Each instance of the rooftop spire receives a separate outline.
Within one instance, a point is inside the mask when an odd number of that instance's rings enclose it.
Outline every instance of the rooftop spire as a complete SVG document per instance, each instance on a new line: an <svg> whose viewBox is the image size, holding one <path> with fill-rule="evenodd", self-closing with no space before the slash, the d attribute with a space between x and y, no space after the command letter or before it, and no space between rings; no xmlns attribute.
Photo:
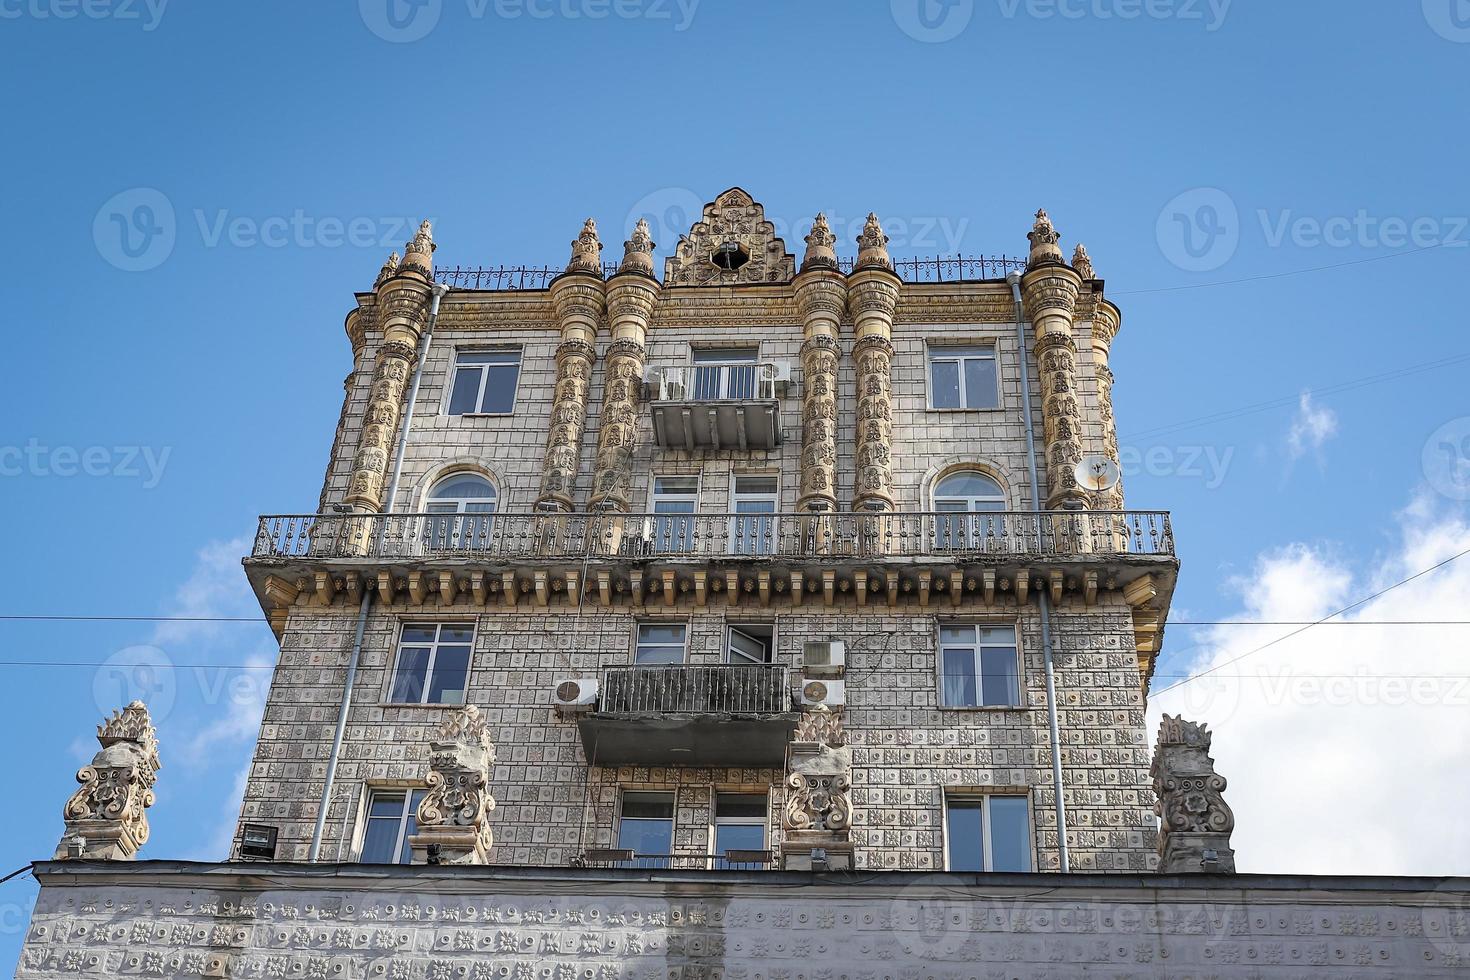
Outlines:
<svg viewBox="0 0 1470 980"><path fill-rule="evenodd" d="M837 268L835 249L836 237L831 231L824 213L819 212L815 217L811 231L805 238L807 247L801 266L802 271L814 268Z"/></svg>
<svg viewBox="0 0 1470 980"><path fill-rule="evenodd" d="M618 273L635 272L653 276L653 268L652 253L656 245L651 239L649 226L646 219L640 218L637 223L630 239L625 242L625 254Z"/></svg>
<svg viewBox="0 0 1470 980"><path fill-rule="evenodd" d="M1027 236L1031 244L1028 267L1033 267L1039 264L1052 262L1063 263L1063 256L1058 244L1060 237L1056 231L1046 211L1042 209L1036 212L1033 229Z"/></svg>
<svg viewBox="0 0 1470 980"><path fill-rule="evenodd" d="M406 244L404 256L401 265L403 272L412 269L418 271L426 276L432 276L432 254L435 249L430 221L424 219L412 240Z"/></svg>
<svg viewBox="0 0 1470 980"><path fill-rule="evenodd" d="M572 242L572 256L566 268L566 273L585 273L601 277L602 273L600 255L603 246L598 237L595 220L589 217L585 221L577 239Z"/></svg>
<svg viewBox="0 0 1470 980"><path fill-rule="evenodd" d="M393 251L390 255L381 268L374 284L375 289L391 277L396 274L400 261L400 257L397 251Z"/></svg>
<svg viewBox="0 0 1470 980"><path fill-rule="evenodd" d="M1096 278L1092 262L1085 246L1080 243L1075 248L1071 264L1083 280L1091 280Z"/></svg>
<svg viewBox="0 0 1470 980"><path fill-rule="evenodd" d="M860 251L853 271L869 268L883 268L892 271L893 265L886 246L889 240L885 234L875 213L870 212L867 217L863 231L857 240Z"/></svg>

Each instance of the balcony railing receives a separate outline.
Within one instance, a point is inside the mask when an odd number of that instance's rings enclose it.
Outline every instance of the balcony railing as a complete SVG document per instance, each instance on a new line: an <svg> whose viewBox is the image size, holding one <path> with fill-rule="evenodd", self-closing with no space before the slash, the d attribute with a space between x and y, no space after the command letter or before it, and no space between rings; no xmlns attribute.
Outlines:
<svg viewBox="0 0 1470 980"><path fill-rule="evenodd" d="M756 715L784 714L794 710L788 672L784 667L769 665L728 665L706 666L668 665L608 669L604 671L597 711L614 714L656 715L685 714Z"/></svg>
<svg viewBox="0 0 1470 980"><path fill-rule="evenodd" d="M775 854L766 850L729 850L721 854L706 855L692 854L643 854L630 849L589 849L574 864L578 867L605 869L740 870L767 870L775 864Z"/></svg>
<svg viewBox="0 0 1470 980"><path fill-rule="evenodd" d="M697 363L665 368L656 372L652 385L654 398L659 401L745 401L772 400L777 397L777 384L788 371L787 365L772 361L735 363Z"/></svg>
<svg viewBox="0 0 1470 980"><path fill-rule="evenodd" d="M755 560L933 558L965 561L990 557L1174 556L1174 542L1169 514L1161 511L1047 511L975 513L706 513L685 515L596 513L412 514L368 515L334 514L261 516L251 556L257 559L470 559L493 562L605 559L668 561L722 559Z"/></svg>

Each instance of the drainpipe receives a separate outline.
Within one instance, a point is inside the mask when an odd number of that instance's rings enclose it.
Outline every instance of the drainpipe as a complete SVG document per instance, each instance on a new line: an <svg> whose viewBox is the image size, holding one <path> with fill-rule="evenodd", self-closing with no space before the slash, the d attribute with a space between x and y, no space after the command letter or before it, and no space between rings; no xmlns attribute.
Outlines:
<svg viewBox="0 0 1470 980"><path fill-rule="evenodd" d="M315 863L319 858L337 766L345 733L367 620L374 592L364 587L350 655L333 743L329 756L326 775L309 854L309 861ZM420 347L403 416L403 421L396 449L394 467L381 514L393 514L401 477L403 462L422 376L442 298L449 290L448 286L436 282L432 287L431 305L425 332Z"/></svg>
<svg viewBox="0 0 1470 980"><path fill-rule="evenodd" d="M1063 784L1050 617L1050 596L1044 588L1037 592L1039 607L1047 699L1047 706L1061 873L1068 873L1070 869ZM1032 396L1029 379L1029 352L1026 335L1026 324L1020 287L1021 273L1014 270L1007 275L1015 306L1024 423L1027 435L1027 457L1033 510L1041 511L1041 501L1032 406Z"/></svg>

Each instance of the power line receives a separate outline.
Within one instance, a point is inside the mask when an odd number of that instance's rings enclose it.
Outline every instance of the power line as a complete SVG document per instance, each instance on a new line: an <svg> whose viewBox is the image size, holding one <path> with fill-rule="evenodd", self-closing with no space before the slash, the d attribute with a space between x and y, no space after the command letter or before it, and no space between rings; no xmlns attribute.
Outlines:
<svg viewBox="0 0 1470 980"><path fill-rule="evenodd" d="M1182 291L1286 278L1392 259L1445 247L1451 244L1459 245L1464 243L1447 241L1432 245L1338 263L1302 269L1233 279L1183 285L1118 291L1110 293L1110 295L1134 295Z"/></svg>

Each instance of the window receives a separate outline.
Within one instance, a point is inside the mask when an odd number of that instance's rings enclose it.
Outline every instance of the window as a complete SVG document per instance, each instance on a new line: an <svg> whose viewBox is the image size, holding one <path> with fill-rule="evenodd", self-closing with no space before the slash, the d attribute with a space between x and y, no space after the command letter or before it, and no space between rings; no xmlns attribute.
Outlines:
<svg viewBox="0 0 1470 980"><path fill-rule="evenodd" d="M618 848L633 851L634 858L630 866L640 868L667 867L672 850L673 834L674 794L665 792L637 792L625 791L622 796L622 807L618 830Z"/></svg>
<svg viewBox="0 0 1470 980"><path fill-rule="evenodd" d="M775 521L773 517L743 516L761 514L775 514L778 503L778 482L776 477L754 476L736 476L732 498L732 508L735 515L732 519L730 549L735 554L769 554L774 551Z"/></svg>
<svg viewBox="0 0 1470 980"><path fill-rule="evenodd" d="M456 705L464 703L472 648L473 626L466 624L404 624L400 640L389 701L398 704L443 704Z"/></svg>
<svg viewBox="0 0 1470 980"><path fill-rule="evenodd" d="M933 493L934 510L940 513L935 522L936 546L940 548L977 550L999 540L1003 528L1001 519L986 516L942 516L948 514L977 515L1005 511L1006 501L1004 490L994 479L977 470L961 470L949 474L936 483Z"/></svg>
<svg viewBox="0 0 1470 980"><path fill-rule="evenodd" d="M1028 872L1032 869L1028 798L1024 796L987 795L971 797L951 797L947 799L947 846L948 870L982 872Z"/></svg>
<svg viewBox="0 0 1470 980"><path fill-rule="evenodd" d="M416 811L425 794L424 790L402 791L375 790L370 793L363 845L359 859L362 863L377 864L411 864L411 853L409 838L416 834Z"/></svg>
<svg viewBox="0 0 1470 980"><path fill-rule="evenodd" d="M495 512L498 496L495 487L484 477L471 473L460 473L441 479L430 491L425 510L432 515L487 515ZM487 516L447 516L429 518L428 537L430 546L437 550L483 548L488 544L493 520Z"/></svg>
<svg viewBox="0 0 1470 980"><path fill-rule="evenodd" d="M654 515L693 515L697 508L698 477L655 477L652 504ZM653 547L656 553L685 553L693 550L694 519L686 516L655 516L653 531Z"/></svg>
<svg viewBox="0 0 1470 980"><path fill-rule="evenodd" d="M452 415L481 414L509 414L513 412L521 358L520 350L496 350L492 351L459 351L456 355L448 412Z"/></svg>
<svg viewBox="0 0 1470 980"><path fill-rule="evenodd" d="M731 625L727 626L726 662L732 665L749 666L771 664L774 645L774 625L768 624L751 624Z"/></svg>
<svg viewBox="0 0 1470 980"><path fill-rule="evenodd" d="M757 392L758 351L754 348L708 348L693 350L693 399L698 400L753 399Z"/></svg>
<svg viewBox="0 0 1470 980"><path fill-rule="evenodd" d="M947 707L965 707L1020 706L1019 663L1015 627L952 624L940 626L941 705Z"/></svg>
<svg viewBox="0 0 1470 980"><path fill-rule="evenodd" d="M729 851L762 851L766 849L766 832L768 816L766 794L716 793L715 809L714 849L716 869L754 870L764 867L765 862L733 861L728 857Z"/></svg>
<svg viewBox="0 0 1470 980"><path fill-rule="evenodd" d="M635 664L652 666L684 664L685 660L688 626L681 623L647 623L638 625L635 655Z"/></svg>
<svg viewBox="0 0 1470 980"><path fill-rule="evenodd" d="M999 406L999 399L996 349L993 345L956 347L929 346L931 409L991 409Z"/></svg>

